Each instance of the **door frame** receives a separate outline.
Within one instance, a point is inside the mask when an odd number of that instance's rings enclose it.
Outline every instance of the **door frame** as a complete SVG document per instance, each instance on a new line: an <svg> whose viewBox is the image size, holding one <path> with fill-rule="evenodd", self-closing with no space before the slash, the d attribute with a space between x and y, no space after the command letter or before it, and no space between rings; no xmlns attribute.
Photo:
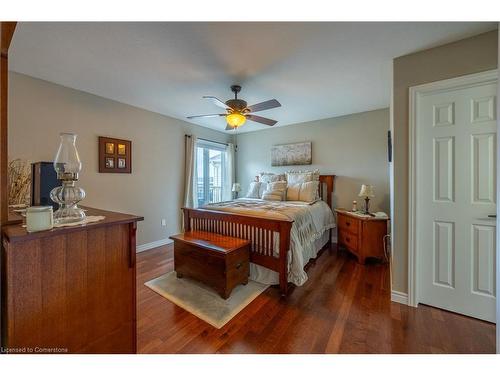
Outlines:
<svg viewBox="0 0 500 375"><path fill-rule="evenodd" d="M419 302L418 285L418 243L416 235L418 231L417 222L417 204L416 200L417 194L416 168L417 162L416 146L417 132L417 110L419 98L426 95L439 93L491 83L498 83L498 69L481 72L457 77L410 87L409 90L409 160L408 201L409 205L408 238L408 305L417 307Z"/></svg>
<svg viewBox="0 0 500 375"><path fill-rule="evenodd" d="M497 308L496 315L497 319L496 332L496 353L500 354L500 312L500 298L497 298ZM500 196L500 147L498 147L498 141L497 142L497 197ZM496 262L496 274L497 278L496 291L500 290L500 257L497 253ZM500 232L498 229L500 221L500 205L497 204L497 235L496 239L497 247L500 242ZM500 112L500 102L498 99L500 96L500 86L497 84L497 116ZM500 121L497 117L497 140L500 132ZM497 49L498 61L500 61L500 42ZM500 28L498 31L498 35L500 38Z"/></svg>

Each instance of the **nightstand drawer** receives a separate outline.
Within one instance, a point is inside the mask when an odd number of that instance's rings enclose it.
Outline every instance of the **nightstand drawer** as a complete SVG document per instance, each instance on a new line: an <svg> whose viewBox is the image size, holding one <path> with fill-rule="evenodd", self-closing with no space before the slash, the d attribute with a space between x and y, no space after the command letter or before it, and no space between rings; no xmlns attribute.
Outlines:
<svg viewBox="0 0 500 375"><path fill-rule="evenodd" d="M356 235L359 231L359 220L356 219L348 216L340 214L339 216L338 214L338 225L340 229L346 230Z"/></svg>
<svg viewBox="0 0 500 375"><path fill-rule="evenodd" d="M341 229L339 232L339 241L348 248L353 251L358 251L358 240L357 235L354 235L346 231Z"/></svg>

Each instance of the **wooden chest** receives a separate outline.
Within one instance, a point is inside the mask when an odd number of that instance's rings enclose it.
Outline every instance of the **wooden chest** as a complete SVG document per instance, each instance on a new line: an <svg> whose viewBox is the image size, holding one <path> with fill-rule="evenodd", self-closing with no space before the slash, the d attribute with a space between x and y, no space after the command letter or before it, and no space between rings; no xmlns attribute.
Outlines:
<svg viewBox="0 0 500 375"><path fill-rule="evenodd" d="M364 264L366 258L376 258L381 260L385 260L384 245L384 238L387 234L387 226L388 218L372 217L366 217L357 215L345 210L340 209L336 209L338 230L338 242L339 246L344 247L356 256L359 263Z"/></svg>
<svg viewBox="0 0 500 375"><path fill-rule="evenodd" d="M179 278L184 277L188 277L201 282L215 289L224 299L228 298L235 287L240 284L247 284L249 272L249 250L250 242L247 240L201 231L191 231L169 237L174 240L174 268Z"/></svg>

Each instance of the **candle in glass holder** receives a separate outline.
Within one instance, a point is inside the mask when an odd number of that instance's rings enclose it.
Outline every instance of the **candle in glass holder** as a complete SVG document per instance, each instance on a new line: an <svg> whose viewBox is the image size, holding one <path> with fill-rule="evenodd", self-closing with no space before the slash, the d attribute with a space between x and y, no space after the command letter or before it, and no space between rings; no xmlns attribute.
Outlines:
<svg viewBox="0 0 500 375"><path fill-rule="evenodd" d="M35 206L26 208L26 228L28 232L34 232L52 229L53 227L53 211L52 206Z"/></svg>

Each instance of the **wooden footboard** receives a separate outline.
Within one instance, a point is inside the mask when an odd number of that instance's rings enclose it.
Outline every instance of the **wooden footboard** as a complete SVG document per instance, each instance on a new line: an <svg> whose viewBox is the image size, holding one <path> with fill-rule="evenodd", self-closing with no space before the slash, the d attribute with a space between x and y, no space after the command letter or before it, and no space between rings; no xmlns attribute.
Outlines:
<svg viewBox="0 0 500 375"><path fill-rule="evenodd" d="M183 208L184 216L184 231L197 230L210 232L250 240L251 244L250 251L250 261L254 263L275 271L279 273L280 288L281 294L285 296L288 290L287 269L287 253L290 247L290 233L293 221L253 217L223 212L201 209L197 209ZM275 239L278 233L278 240Z"/></svg>

